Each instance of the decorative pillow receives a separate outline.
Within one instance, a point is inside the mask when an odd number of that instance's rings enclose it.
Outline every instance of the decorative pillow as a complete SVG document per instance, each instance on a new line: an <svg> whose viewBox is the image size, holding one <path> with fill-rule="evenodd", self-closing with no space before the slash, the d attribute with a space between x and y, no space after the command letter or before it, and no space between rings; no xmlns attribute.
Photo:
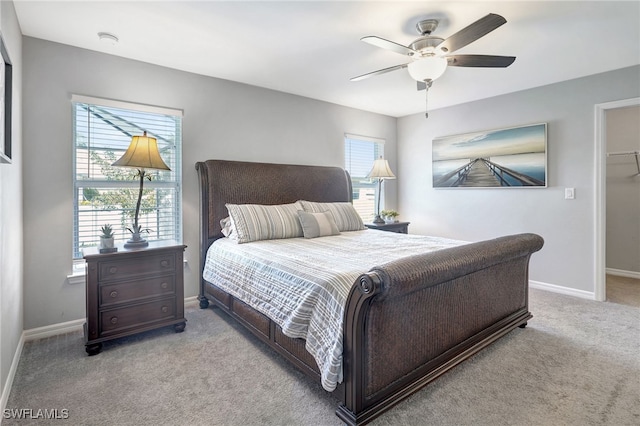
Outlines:
<svg viewBox="0 0 640 426"><path fill-rule="evenodd" d="M340 232L353 231L365 229L365 227L358 213L350 202L343 202L325 203L313 202L301 200L300 203L305 211L317 213L328 211L332 213L336 224Z"/></svg>
<svg viewBox="0 0 640 426"><path fill-rule="evenodd" d="M334 219L333 215L328 211L318 213L306 212L301 210L297 212L302 226L303 232L305 238L313 238L325 236L336 235L340 233Z"/></svg>
<svg viewBox="0 0 640 426"><path fill-rule="evenodd" d="M225 219L220 220L221 230L222 234L226 237L232 239L237 239L237 235L233 231L235 227L230 217L223 218Z"/></svg>
<svg viewBox="0 0 640 426"><path fill-rule="evenodd" d="M243 243L262 240L291 238L304 236L297 212L302 208L300 202L289 204L275 205L239 204L226 204L233 227L232 235L236 234L238 243Z"/></svg>

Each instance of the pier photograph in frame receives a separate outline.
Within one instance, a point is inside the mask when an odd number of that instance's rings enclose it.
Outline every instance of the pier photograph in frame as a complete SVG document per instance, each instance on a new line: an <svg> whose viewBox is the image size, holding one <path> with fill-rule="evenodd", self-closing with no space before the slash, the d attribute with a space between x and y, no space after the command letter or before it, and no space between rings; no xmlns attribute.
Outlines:
<svg viewBox="0 0 640 426"><path fill-rule="evenodd" d="M497 188L532 187L543 188L547 186L547 123L537 124L434 138L432 145L432 171L434 188Z"/></svg>

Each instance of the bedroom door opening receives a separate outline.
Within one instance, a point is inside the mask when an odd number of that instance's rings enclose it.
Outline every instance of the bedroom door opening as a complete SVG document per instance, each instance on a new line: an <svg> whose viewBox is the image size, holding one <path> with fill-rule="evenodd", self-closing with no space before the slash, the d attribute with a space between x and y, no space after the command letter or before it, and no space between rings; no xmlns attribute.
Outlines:
<svg viewBox="0 0 640 426"><path fill-rule="evenodd" d="M607 300L607 262L606 258L607 252L606 236L607 220L607 172L607 111L616 109L636 106L640 106L640 97L623 100L598 104L595 107L595 191L596 210L595 219L595 260L594 264L595 280L594 298L599 301L603 301Z"/></svg>

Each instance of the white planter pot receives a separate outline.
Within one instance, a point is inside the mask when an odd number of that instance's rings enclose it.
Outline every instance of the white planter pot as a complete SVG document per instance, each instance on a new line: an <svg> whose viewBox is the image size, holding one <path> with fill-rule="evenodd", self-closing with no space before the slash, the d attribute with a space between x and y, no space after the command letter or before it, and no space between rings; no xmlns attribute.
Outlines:
<svg viewBox="0 0 640 426"><path fill-rule="evenodd" d="M114 239L113 237L109 238L100 237L100 243L99 248L113 248L114 246Z"/></svg>
<svg viewBox="0 0 640 426"><path fill-rule="evenodd" d="M99 251L102 252L107 252L114 251L115 248L114 239L113 237L109 238L100 237L99 247Z"/></svg>

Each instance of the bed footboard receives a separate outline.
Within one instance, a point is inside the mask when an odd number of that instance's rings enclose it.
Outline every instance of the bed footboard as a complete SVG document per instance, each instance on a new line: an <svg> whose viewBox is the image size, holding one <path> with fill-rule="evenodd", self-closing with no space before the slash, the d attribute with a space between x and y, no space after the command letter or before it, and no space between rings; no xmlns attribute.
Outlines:
<svg viewBox="0 0 640 426"><path fill-rule="evenodd" d="M345 400L335 413L349 425L365 424L403 399L518 326L524 326L532 316L528 310L528 267L531 254L542 249L543 239L535 234L519 234L419 255L382 265L361 276L349 295L345 312L344 355Z"/></svg>

